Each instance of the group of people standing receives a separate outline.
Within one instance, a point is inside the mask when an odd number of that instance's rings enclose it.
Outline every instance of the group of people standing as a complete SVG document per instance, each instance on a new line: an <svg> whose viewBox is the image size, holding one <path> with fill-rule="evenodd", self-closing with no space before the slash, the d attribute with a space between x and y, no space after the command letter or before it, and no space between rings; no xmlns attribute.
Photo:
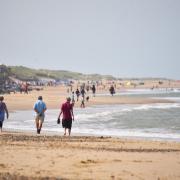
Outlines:
<svg viewBox="0 0 180 180"><path fill-rule="evenodd" d="M85 101L88 102L90 98L89 95L86 95L86 91L88 92L90 90L86 88L86 90L85 90L85 86L81 86L80 91L78 87L75 92L73 90L72 93L72 103L75 103L75 94L76 96L76 101L78 102L81 96L81 102L80 106L81 108L85 108ZM95 97L96 89L95 85L94 84L91 88L94 98Z"/></svg>
<svg viewBox="0 0 180 180"><path fill-rule="evenodd" d="M73 107L75 102L75 95L76 94L77 99L76 99L78 102L80 94L82 96L81 103L81 107L85 107L85 103L84 102L89 100L89 96L86 96L85 98L86 91L85 93L85 88L82 87L80 91L79 91L78 87L75 93L73 91L72 94L72 100L69 96L66 100L66 102L61 105L61 109L59 114L58 117L58 124L60 124L61 119L62 121L62 126L64 129L64 135L68 134L67 133L67 128L69 137L71 133L72 121L74 121ZM37 134L40 134L45 117L45 112L47 109L47 108L42 96L39 96L37 101L35 103L33 108L36 113L35 122L36 124ZM9 115L8 110L6 104L2 101L4 101L4 97L2 96L0 96L0 131L2 132L3 123L5 118L5 114L6 114L8 120ZM112 96L115 94L115 89L112 85L109 90ZM93 96L95 96L96 90L95 85L93 85L92 88ZM61 117L62 115L62 119Z"/></svg>

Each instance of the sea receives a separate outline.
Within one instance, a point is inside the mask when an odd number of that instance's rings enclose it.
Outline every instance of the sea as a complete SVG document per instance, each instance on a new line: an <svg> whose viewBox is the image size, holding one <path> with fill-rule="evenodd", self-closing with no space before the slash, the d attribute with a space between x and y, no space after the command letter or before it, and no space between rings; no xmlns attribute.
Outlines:
<svg viewBox="0 0 180 180"><path fill-rule="evenodd" d="M97 105L89 107L83 108L74 108L75 119L72 126L72 135L80 135L103 136L143 139L159 140L176 141L180 142L180 89L158 89L154 90L148 89L134 89L132 90L126 90L117 92L113 98L116 98L116 96L125 97L123 96L136 97L147 97L157 99L165 99L173 101L173 103L166 103L144 104L125 104L103 105ZM10 114L10 118L4 122L4 127L6 130L18 132L31 132L36 133L35 124L34 119L35 115L32 109L27 111L17 111ZM57 124L57 118L59 113L59 109L49 109L46 113L45 121L42 130L42 134L63 135L63 129L61 125ZM102 94L96 94L96 96L110 96L109 92Z"/></svg>

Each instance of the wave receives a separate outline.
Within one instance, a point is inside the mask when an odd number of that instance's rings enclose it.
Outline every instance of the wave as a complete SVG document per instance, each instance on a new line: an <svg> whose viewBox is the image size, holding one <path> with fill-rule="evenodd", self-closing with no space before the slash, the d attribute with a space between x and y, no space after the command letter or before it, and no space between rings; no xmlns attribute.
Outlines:
<svg viewBox="0 0 180 180"><path fill-rule="evenodd" d="M156 132L153 132L153 129L143 129L145 130L137 129L133 129L135 130L129 129L122 129L116 130L102 129L84 128L73 127L72 132L75 136L76 134L83 135L104 136L118 137L133 138L140 138L144 139L144 138L148 139L159 140L172 140L180 142L180 134L178 133L167 133L165 129L156 129ZM43 127L42 129L42 133L63 135L63 128L61 128L56 126L56 128L51 128ZM36 132L35 128L25 127L20 128L22 127L15 128L9 127L4 129L15 132L29 132L36 133Z"/></svg>
<svg viewBox="0 0 180 180"><path fill-rule="evenodd" d="M180 108L180 104L178 103L157 103L159 104L134 105L130 105L126 106L124 105L108 106L103 106L95 107L97 112L92 111L92 108L89 108L89 110L86 110L86 113L82 113L77 111L75 117L77 119L84 119L99 118L103 118L101 117L108 118L112 116L113 115L117 115L115 114L121 115L125 113L131 112L134 111L147 111L151 109L165 109Z"/></svg>
<svg viewBox="0 0 180 180"><path fill-rule="evenodd" d="M75 119L73 126L73 132L78 133L84 133L94 135L105 135L109 136L130 137L160 138L171 139L180 139L180 135L179 131L180 125L179 120L180 112L179 114L180 103L157 103L159 104L127 105L103 105L90 107L84 108L86 109L76 108L74 109ZM4 121L4 128L6 128L15 131L31 131L35 132L35 124L34 120L33 111L19 111L15 113L11 113L10 119ZM59 110L48 110L46 114L45 121L43 125L43 132L63 133L63 128L56 123ZM157 130L154 129L157 128Z"/></svg>
<svg viewBox="0 0 180 180"><path fill-rule="evenodd" d="M155 97L152 99L158 99L171 100L176 102L180 102L180 97Z"/></svg>
<svg viewBox="0 0 180 180"><path fill-rule="evenodd" d="M97 135L111 136L118 137L128 137L133 138L131 137L138 138L143 138L156 139L162 139L171 140L180 141L180 134L176 133L164 133L161 129L157 130L160 132L159 133L155 132L153 132L150 129L142 131L143 130L137 129L132 131L131 129L123 130L110 130L106 129L98 131L99 130L89 129L84 129L80 132L84 134ZM79 132L78 129L75 129L74 132L77 133Z"/></svg>
<svg viewBox="0 0 180 180"><path fill-rule="evenodd" d="M176 103L163 103L165 104L161 103L156 103L158 104L146 105L142 105L138 107L135 107L134 110L142 110L157 109L164 109L179 108L180 106L180 104Z"/></svg>

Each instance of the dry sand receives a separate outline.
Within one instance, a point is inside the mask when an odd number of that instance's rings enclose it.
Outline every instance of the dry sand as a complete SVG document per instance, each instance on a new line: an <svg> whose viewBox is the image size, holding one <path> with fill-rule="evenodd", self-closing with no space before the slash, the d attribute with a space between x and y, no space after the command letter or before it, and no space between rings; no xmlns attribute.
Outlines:
<svg viewBox="0 0 180 180"><path fill-rule="evenodd" d="M170 142L142 140L135 140L105 137L77 136L68 137L58 136L53 136L35 135L24 133L19 133L5 132L0 135L0 152L1 156L0 161L0 179L16 179L20 180L33 179L71 179L75 180L94 179L100 180L117 179L127 179L131 180L138 179L156 179L171 180L180 179L180 143L176 142ZM43 96L48 108L58 108L67 95L65 92L65 87L49 87L44 89L44 91L34 91L27 95L25 94L17 94L5 95L5 101L10 111L27 109L31 109L39 94ZM99 104L136 103L146 103L167 102L169 101L155 100L146 98L124 97L96 97L90 99L90 101L87 105Z"/></svg>
<svg viewBox="0 0 180 180"><path fill-rule="evenodd" d="M15 94L11 93L10 95L4 95L8 108L10 111L17 110L29 110L33 108L33 106L39 95L43 95L43 99L46 103L48 109L56 109L60 108L60 105L65 101L67 96L69 96L69 94L65 91L67 91L67 87L61 86L57 86L59 87L44 87L44 91L33 91L28 94L21 93L23 94L17 93ZM111 97L110 95L108 96L104 96L92 97L92 96L91 92L90 95L89 93L90 99L88 103L86 101L86 106L96 105L109 104L141 104L158 103L162 103L173 102L171 101L160 99L154 99L143 97L139 97L117 96ZM80 101L76 102L75 106L80 108ZM97 91L100 92L104 92L104 90L100 90L102 91ZM107 90L106 93L108 92Z"/></svg>
<svg viewBox="0 0 180 180"><path fill-rule="evenodd" d="M39 136L27 134L16 134L4 133L0 135L0 146L1 144L0 152L1 156L0 161L0 178L4 177L26 179L26 178L33 179L49 179L89 179L148 179L173 179L171 180L180 179L180 144L173 142L161 142L138 140L130 140L107 137L73 136L69 138L60 136Z"/></svg>

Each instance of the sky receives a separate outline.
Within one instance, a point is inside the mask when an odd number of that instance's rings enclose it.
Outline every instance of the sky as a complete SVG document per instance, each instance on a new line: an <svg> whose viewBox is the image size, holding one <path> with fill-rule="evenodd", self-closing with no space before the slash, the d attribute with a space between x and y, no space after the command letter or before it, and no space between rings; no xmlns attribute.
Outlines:
<svg viewBox="0 0 180 180"><path fill-rule="evenodd" d="M180 79L180 0L0 0L0 64L13 65L21 65L37 69L42 68L49 69L74 71L88 74L92 73L107 74L117 77L128 77L132 78L149 77L162 77L176 79Z"/></svg>

